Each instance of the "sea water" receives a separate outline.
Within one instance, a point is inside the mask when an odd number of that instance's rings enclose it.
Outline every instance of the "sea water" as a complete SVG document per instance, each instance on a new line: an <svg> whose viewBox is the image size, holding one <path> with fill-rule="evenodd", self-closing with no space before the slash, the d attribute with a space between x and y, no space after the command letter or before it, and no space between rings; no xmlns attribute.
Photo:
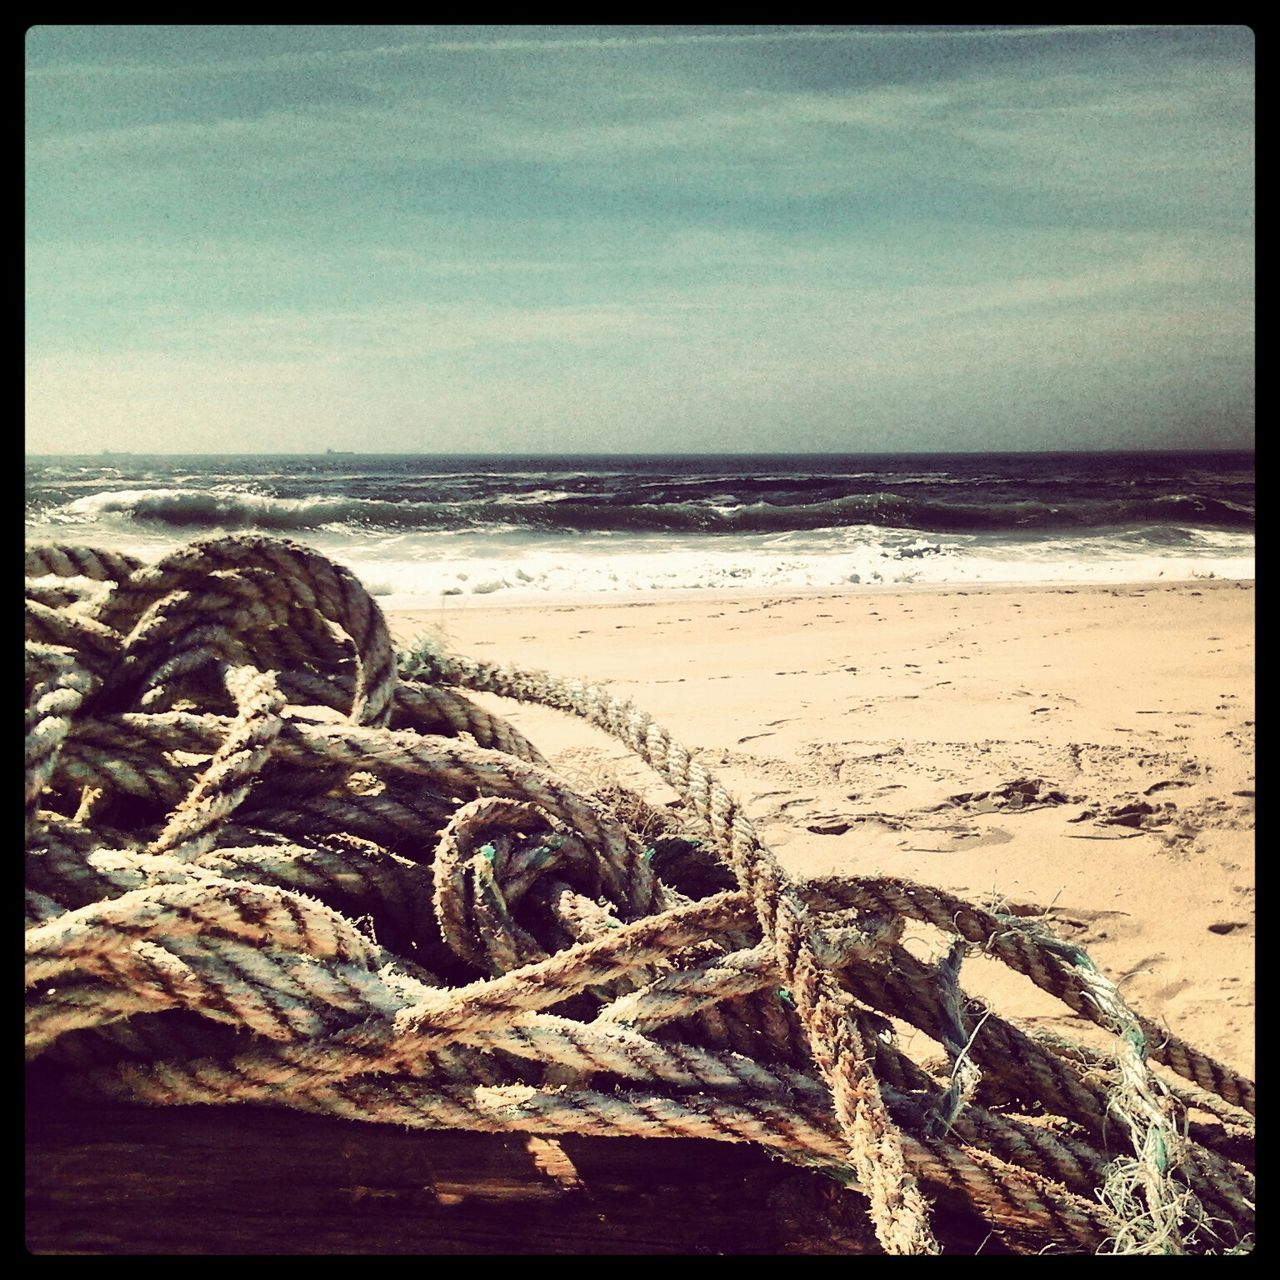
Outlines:
<svg viewBox="0 0 1280 1280"><path fill-rule="evenodd" d="M192 538L253 530L295 539L349 566L388 608L434 607L452 599L509 602L637 597L712 589L790 592L879 589L914 584L1039 584L1251 579L1254 573L1254 457L1252 453L1136 453L1050 454L467 456L349 454L28 456L26 464L26 534L28 541L57 541L129 551L149 561Z"/></svg>

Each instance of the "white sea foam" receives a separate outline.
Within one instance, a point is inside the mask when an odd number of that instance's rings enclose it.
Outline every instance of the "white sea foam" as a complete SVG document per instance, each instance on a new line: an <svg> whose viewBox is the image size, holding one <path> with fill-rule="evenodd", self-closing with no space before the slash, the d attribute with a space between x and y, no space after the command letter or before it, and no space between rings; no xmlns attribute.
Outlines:
<svg viewBox="0 0 1280 1280"><path fill-rule="evenodd" d="M709 590L780 591L869 590L917 585L1075 584L1192 580L1202 578L1253 579L1253 555L1238 548L1236 554L1177 556L1105 554L1045 557L1028 548L1019 556L1006 550L961 550L918 539L890 552L865 547L861 552L785 555L771 548L652 549L618 546L613 551L531 550L506 556L391 560L368 558L351 545L330 550L361 576L387 586L383 604L390 608L428 607L448 598L485 596L513 603L611 598L620 599Z"/></svg>
<svg viewBox="0 0 1280 1280"><path fill-rule="evenodd" d="M356 531L346 524L289 530L289 536L350 566L389 608L426 608L454 598L521 603L592 598L620 599L709 590L782 591L870 590L911 586L1167 582L1212 578L1250 580L1255 576L1253 535L1213 530L1190 531L1174 545L1154 545L1138 536L1008 537L924 534L867 527L704 538L658 534L538 535L523 529ZM28 519L29 540L66 540L118 549L151 561L195 536L213 536L219 529L166 529L120 519L130 495L118 492L73 501L67 508ZM233 497L238 509L252 497L242 492ZM66 523L68 510L78 513L71 528ZM290 500L272 499L277 512Z"/></svg>

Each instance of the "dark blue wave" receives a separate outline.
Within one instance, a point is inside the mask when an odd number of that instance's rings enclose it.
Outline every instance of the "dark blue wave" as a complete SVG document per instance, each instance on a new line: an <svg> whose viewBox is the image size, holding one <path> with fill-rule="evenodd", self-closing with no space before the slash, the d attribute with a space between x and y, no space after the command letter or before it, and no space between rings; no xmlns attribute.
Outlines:
<svg viewBox="0 0 1280 1280"><path fill-rule="evenodd" d="M329 526L342 530L530 530L571 533L752 534L869 526L943 534L1087 533L1125 529L1250 531L1254 525L1253 454L1085 454L517 457L450 457L355 455L287 456L100 456L27 458L27 512L52 524L124 520L171 529L254 528L288 533Z"/></svg>
<svg viewBox="0 0 1280 1280"><path fill-rule="evenodd" d="M256 529L285 532L332 526L371 529L440 531L465 529L522 528L547 532L723 534L778 533L869 525L883 528L941 533L1064 532L1105 531L1140 525L1247 530L1255 525L1252 505L1195 493L1142 498L1043 501L1025 497L994 500L915 498L887 490L794 502L732 502L722 488L717 500L625 501L618 495L587 499L563 494L540 500L395 501L336 495L285 498L250 492L203 492L196 490L108 491L75 499L52 513L69 522L115 516L166 527Z"/></svg>

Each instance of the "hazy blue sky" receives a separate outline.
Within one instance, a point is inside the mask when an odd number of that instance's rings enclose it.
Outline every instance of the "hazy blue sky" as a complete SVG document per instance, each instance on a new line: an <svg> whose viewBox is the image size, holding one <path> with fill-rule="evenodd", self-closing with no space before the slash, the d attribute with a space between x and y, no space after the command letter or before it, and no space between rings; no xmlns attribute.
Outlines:
<svg viewBox="0 0 1280 1280"><path fill-rule="evenodd" d="M1250 446L1253 442L1253 35L1243 27L873 28L643 27L41 27L27 33L28 450L218 450L872 450Z"/></svg>

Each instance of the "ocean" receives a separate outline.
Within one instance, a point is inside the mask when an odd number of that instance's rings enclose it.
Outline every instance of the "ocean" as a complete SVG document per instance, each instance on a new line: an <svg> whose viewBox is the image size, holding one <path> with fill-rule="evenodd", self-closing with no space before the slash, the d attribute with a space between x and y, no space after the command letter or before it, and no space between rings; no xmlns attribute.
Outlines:
<svg viewBox="0 0 1280 1280"><path fill-rule="evenodd" d="M26 538L127 550L150 561L183 542L225 531L260 531L296 539L351 567L387 608L435 607L452 598L512 602L638 597L709 589L790 592L899 588L905 585L1175 582L1207 578L1250 579L1254 576L1254 455L1250 453L1169 453L480 456L392 455L329 452L321 455L142 455L27 456Z"/></svg>

